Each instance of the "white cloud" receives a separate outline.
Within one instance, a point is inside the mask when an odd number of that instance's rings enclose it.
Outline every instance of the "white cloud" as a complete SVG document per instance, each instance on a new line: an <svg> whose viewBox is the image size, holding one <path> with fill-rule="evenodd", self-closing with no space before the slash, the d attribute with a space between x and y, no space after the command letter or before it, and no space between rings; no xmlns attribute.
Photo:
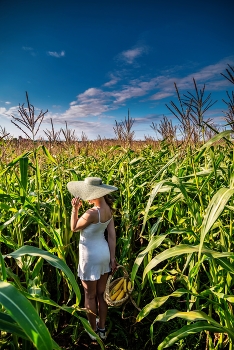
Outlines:
<svg viewBox="0 0 234 350"><path fill-rule="evenodd" d="M121 85L117 85L117 82L110 84L110 81L101 88L92 87L77 96L77 100L70 103L70 108L59 117L63 120L73 120L90 117L99 117L105 113L115 110L122 106L126 105L127 101L135 98L144 97L144 100L138 101L138 103L149 101L159 101L171 96L175 96L175 90L174 81L178 85L179 91L194 90L193 77L195 78L198 84L203 84L208 82L212 83L211 89L215 90L221 88L223 89L228 82L224 82L225 80L220 74L226 67L227 61L224 60L216 64L208 66L203 68L199 71L181 78L176 75L176 71L174 71L174 77L168 74L156 76L148 80L143 77L135 79L129 80L127 84ZM181 67L178 67L180 74L181 72ZM106 86L111 89L106 90ZM111 77L114 81L114 76ZM119 77L115 79L121 79Z"/></svg>
<svg viewBox="0 0 234 350"><path fill-rule="evenodd" d="M175 95L175 90L174 83L176 82L180 92L194 91L193 78L195 78L199 88L206 83L206 91L219 90L223 91L231 83L219 74L226 71L227 64L233 65L234 57L227 58L213 65L208 66L189 74L182 76L183 70L179 65L150 78L140 76L134 79L129 78L131 71L126 69L109 75L110 79L100 87L90 87L83 92L77 95L76 100L71 102L69 107L64 113L46 113L44 123L48 123L51 117L58 127L65 127L65 120L70 128L74 128L79 134L83 131L90 137L95 138L98 134L102 135L107 130L110 135L113 131L113 119L116 119L110 113L122 106L127 105L128 101L135 99L139 105L148 101L148 109L154 104L155 109L155 101L159 101ZM123 58L130 63L139 57L144 51L135 49L133 50L124 51ZM143 113L142 117L136 119L136 124L145 123L149 123L153 120L158 120L159 116L154 114L148 116ZM18 115L18 107L12 107L8 109L1 107L0 114L10 119L12 114ZM49 52L50 55L56 57L62 57L63 50L61 53L53 52ZM3 102L5 106L11 102ZM223 114L219 113L216 118ZM185 70L188 71L188 65ZM53 106L54 108L60 106ZM190 65L190 71L192 70Z"/></svg>
<svg viewBox="0 0 234 350"><path fill-rule="evenodd" d="M160 100L166 98L170 96L173 96L173 93L165 92L159 92L155 94L150 97L150 100Z"/></svg>
<svg viewBox="0 0 234 350"><path fill-rule="evenodd" d="M61 51L60 53L58 52L49 51L47 52L48 54L49 55L53 57L57 57L58 58L66 56L65 55L65 51Z"/></svg>
<svg viewBox="0 0 234 350"><path fill-rule="evenodd" d="M206 87L206 90L212 91L217 90L222 90L226 87L230 85L230 83L228 83L228 80L224 78L221 74L221 73L225 73L226 67L227 69L227 64L229 64L233 65L234 63L234 57L227 57L215 64L207 66L198 71L180 79L177 79L178 83L178 87L182 89L187 89L192 87L190 86L194 86L193 83L193 78L195 79L196 83L203 86L205 83Z"/></svg>
<svg viewBox="0 0 234 350"><path fill-rule="evenodd" d="M108 87L110 87L117 84L119 81L121 79L112 75L111 76L111 80L107 82L104 84L103 85L103 86Z"/></svg>
<svg viewBox="0 0 234 350"><path fill-rule="evenodd" d="M131 64L135 62L136 58L137 58L143 55L141 54L147 53L147 48L143 46L141 46L121 52L118 57L126 63Z"/></svg>
<svg viewBox="0 0 234 350"><path fill-rule="evenodd" d="M122 104L127 100L133 98L144 96L146 94L146 90L138 86L125 86L122 90L114 92L112 94L115 99L114 103L117 104Z"/></svg>
<svg viewBox="0 0 234 350"><path fill-rule="evenodd" d="M0 107L0 115L4 115L6 113L7 109L3 107Z"/></svg>
<svg viewBox="0 0 234 350"><path fill-rule="evenodd" d="M104 113L110 109L108 106L110 102L111 94L100 89L94 88L88 88L85 92L78 95L77 100L70 103L70 108L62 115L63 119L72 118L85 118L89 116L98 116L103 113Z"/></svg>
<svg viewBox="0 0 234 350"><path fill-rule="evenodd" d="M61 129L65 130L66 127L65 120L67 123L68 130L75 131L75 135L79 141L81 138L83 133L90 139L95 140L99 134L103 138L114 138L114 132L113 127L109 124L107 122L109 118L106 117L105 120L99 120L99 119L92 121L73 119L69 118L69 115L64 114L62 119L60 114L55 114L49 113L49 118L44 119L40 132L40 136L46 139L46 135L44 134L43 130L51 130L50 117L53 121L56 131L62 130ZM61 131L60 137L63 138L63 134Z"/></svg>
<svg viewBox="0 0 234 350"><path fill-rule="evenodd" d="M230 85L227 79L224 78L221 74L227 67L227 63L232 65L234 62L234 57L230 57L222 60L216 64L207 66L197 71L198 72L191 73L183 77L179 77L174 70L173 77L171 74L163 76L163 75L156 79L150 80L147 84L149 85L155 82L155 90L159 90L148 99L153 100L160 100L175 94L175 88L174 84L175 82L180 92L184 93L190 90L194 91L194 85L193 78L195 79L198 89L202 89L205 83L205 91L209 92L214 91L222 91ZM179 68L180 73L181 75L181 68Z"/></svg>
<svg viewBox="0 0 234 350"><path fill-rule="evenodd" d="M11 115L17 115L18 113L18 107L16 106L12 106L14 107L10 107L9 109L4 108L0 108L0 114L1 114L8 118L11 118Z"/></svg>

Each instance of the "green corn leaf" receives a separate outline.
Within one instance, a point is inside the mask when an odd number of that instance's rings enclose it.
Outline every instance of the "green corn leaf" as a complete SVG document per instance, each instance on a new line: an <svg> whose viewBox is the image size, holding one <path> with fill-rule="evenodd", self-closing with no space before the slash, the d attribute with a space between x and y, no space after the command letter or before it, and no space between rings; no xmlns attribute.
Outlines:
<svg viewBox="0 0 234 350"><path fill-rule="evenodd" d="M156 284L161 284L168 281L173 280L175 277L171 275L166 275L160 274L156 276L155 280L154 280Z"/></svg>
<svg viewBox="0 0 234 350"><path fill-rule="evenodd" d="M28 339L28 338L24 332L23 333L22 328L20 328L12 317L6 313L0 312L0 330L9 333L16 335L19 337L26 339Z"/></svg>
<svg viewBox="0 0 234 350"><path fill-rule="evenodd" d="M16 213L8 220L4 223L0 225L0 231L1 231L9 225L17 218L23 214L24 214L27 212L23 209L21 209Z"/></svg>
<svg viewBox="0 0 234 350"><path fill-rule="evenodd" d="M21 186L22 186L21 190L22 192L22 188L25 192L27 191L28 181L28 157L23 157L22 159L21 157L19 161L20 165L20 178ZM23 194L24 193L20 194L23 195Z"/></svg>
<svg viewBox="0 0 234 350"><path fill-rule="evenodd" d="M29 340L29 339L23 331L22 328L19 327L12 317L5 313L0 312L0 330L5 332L10 333L19 337L23 339ZM61 350L61 349L57 343L52 339L52 345L54 350Z"/></svg>
<svg viewBox="0 0 234 350"><path fill-rule="evenodd" d="M160 167L160 169L152 179L151 182L152 184L155 180L155 179L159 177L159 175L163 173L169 166L173 164L178 156L178 154L177 154L172 158L162 167Z"/></svg>
<svg viewBox="0 0 234 350"><path fill-rule="evenodd" d="M230 198L234 193L234 189L225 188L221 188L215 194L211 200L206 210L206 213L203 220L201 227L200 245L199 250L199 257L200 255L204 240L206 235L220 215L224 209L226 204Z"/></svg>
<svg viewBox="0 0 234 350"><path fill-rule="evenodd" d="M16 212L18 211L14 208L13 208L9 205L4 203L0 203L0 209L2 209L6 211L11 211ZM9 199L11 199L10 196Z"/></svg>
<svg viewBox="0 0 234 350"><path fill-rule="evenodd" d="M177 342L186 337L193 334L202 332L206 330L212 332L222 333L226 333L227 329L226 328L218 327L211 325L206 322L197 322L190 325L187 325L183 327L177 331L172 333L165 338L162 343L160 343L157 349L160 350L167 348L168 348Z"/></svg>
<svg viewBox="0 0 234 350"><path fill-rule="evenodd" d="M141 236L143 232L144 231L148 216L149 211L155 197L160 189L163 185L165 181L161 181L154 187L151 193L146 207L144 216L143 221L142 227L140 235Z"/></svg>
<svg viewBox="0 0 234 350"><path fill-rule="evenodd" d="M155 321L166 322L177 317L184 319L187 321L191 322L198 321L206 321L210 323L215 326L220 327L220 324L210 317L205 313L201 311L195 311L197 310L185 312L179 311L175 309L171 309L173 310L168 310L163 314L158 315L155 320Z"/></svg>
<svg viewBox="0 0 234 350"><path fill-rule="evenodd" d="M226 205L226 207L232 211L234 211L234 206Z"/></svg>
<svg viewBox="0 0 234 350"><path fill-rule="evenodd" d="M145 268L143 274L143 282L147 273L154 268L161 262L165 260L169 259L173 257L178 256L185 254L198 253L199 251L200 246L193 246L185 244L181 244L174 247L170 248L155 256L149 263ZM201 252L204 254L213 256L213 258L218 258L216 259L228 257L233 257L234 254L231 252L217 252L210 249L208 249L202 248Z"/></svg>
<svg viewBox="0 0 234 350"><path fill-rule="evenodd" d="M134 165L135 166L139 163L143 163L141 162L146 160L145 159L144 157L139 157L132 159L129 163L129 165Z"/></svg>
<svg viewBox="0 0 234 350"><path fill-rule="evenodd" d="M204 321L210 322L206 324L209 324L216 328L216 333L219 328L221 333L226 332L230 337L230 338L234 339L234 331L226 327L223 327L217 322L212 318L205 313L201 311L193 310L195 311L183 312L171 309L173 310L168 310L163 314L158 315L154 321L153 324L158 321L162 322L166 322L176 317L178 317L184 319L189 322Z"/></svg>
<svg viewBox="0 0 234 350"><path fill-rule="evenodd" d="M56 256L50 253L39 248L32 246L28 246L26 245L9 254L7 254L7 257L12 257L16 259L21 257L25 255L42 257L44 259L53 266L57 268L61 269L68 278L72 286L77 297L77 302L79 303L81 299L81 295L79 287L72 272L65 262ZM6 257L5 255L4 258Z"/></svg>
<svg viewBox="0 0 234 350"><path fill-rule="evenodd" d="M20 292L25 291L25 289L22 285L20 281L20 279L18 275L13 273L12 269L8 267L6 269L7 275L13 282L14 280L14 283L18 290L22 291Z"/></svg>
<svg viewBox="0 0 234 350"><path fill-rule="evenodd" d="M49 332L45 325L30 302L12 285L6 282L0 281L0 302L9 314L22 329L27 336L38 350L52 350L52 340Z"/></svg>
<svg viewBox="0 0 234 350"><path fill-rule="evenodd" d="M174 176L173 176L172 180L174 184L178 187L181 192L183 196L187 206L189 207L190 211L195 219L196 219L196 214L194 213L194 209L193 207L191 198L189 197L185 186L181 180L178 177Z"/></svg>
<svg viewBox="0 0 234 350"><path fill-rule="evenodd" d="M195 162L197 162L200 158L204 152L205 150L210 148L210 146L223 138L224 138L234 132L231 130L227 130L222 132L221 132L216 135L213 137L201 147L199 152L195 159Z"/></svg>
<svg viewBox="0 0 234 350"><path fill-rule="evenodd" d="M186 245L179 245L175 247L171 248L170 248L155 256L149 263L144 270L143 275L143 282L145 277L148 272L149 271L156 267L159 263L172 257L195 252L199 251L197 246L191 246L184 244Z"/></svg>
<svg viewBox="0 0 234 350"><path fill-rule="evenodd" d="M7 279L7 274L4 259L3 261L3 257L0 251L0 280L6 281Z"/></svg>
<svg viewBox="0 0 234 350"><path fill-rule="evenodd" d="M60 348L60 347L52 338L52 342L53 350L62 350L62 348Z"/></svg>
<svg viewBox="0 0 234 350"><path fill-rule="evenodd" d="M234 295L227 295L223 293L218 293L213 291L213 294L217 296L219 299L226 300L231 303L233 304L234 302Z"/></svg>
<svg viewBox="0 0 234 350"><path fill-rule="evenodd" d="M13 166L18 162L20 161L20 159L28 157L29 155L33 153L33 151L27 151L29 152L24 152L26 153L22 154L10 162L4 170L4 171L1 172L0 175L1 176L6 172Z"/></svg>
<svg viewBox="0 0 234 350"><path fill-rule="evenodd" d="M42 149L44 153L49 160L57 165L57 163L53 157L50 153L48 149L43 145L42 144Z"/></svg>
<svg viewBox="0 0 234 350"><path fill-rule="evenodd" d="M103 343L97 334L94 332L89 323L90 322L86 321L88 320L82 317L80 317L80 319L85 329L94 336L96 337L96 340L99 344L102 350L105 350L105 347Z"/></svg>
<svg viewBox="0 0 234 350"><path fill-rule="evenodd" d="M181 288L166 296L159 297L155 297L152 301L143 308L137 316L136 321L137 322L139 322L144 318L153 310L160 307L161 306L171 297L176 297L178 298L187 293L190 293L185 289Z"/></svg>
<svg viewBox="0 0 234 350"><path fill-rule="evenodd" d="M33 295L27 292L23 291L22 292L22 293L26 298L30 300L39 302L40 303L49 305L61 310L63 310L78 318L79 320L80 316L76 311L82 312L85 313L86 311L86 309L78 307L77 305L69 306L63 304L62 306L61 306L54 301L47 297L42 295L34 294Z"/></svg>
<svg viewBox="0 0 234 350"><path fill-rule="evenodd" d="M161 235L159 236L153 237L150 241L146 249L143 250L137 257L134 263L131 274L131 280L134 281L135 279L135 277L139 267L147 253L152 250L153 250L159 246L160 246L162 242L163 242L167 235Z"/></svg>
<svg viewBox="0 0 234 350"><path fill-rule="evenodd" d="M31 279L33 279L38 276L40 271L42 267L44 262L43 258L39 257L39 258L35 264L34 268L33 269L32 276L31 274Z"/></svg>
<svg viewBox="0 0 234 350"><path fill-rule="evenodd" d="M229 262L226 258L219 258L218 260L220 265L226 270L224 271L234 274L234 264Z"/></svg>

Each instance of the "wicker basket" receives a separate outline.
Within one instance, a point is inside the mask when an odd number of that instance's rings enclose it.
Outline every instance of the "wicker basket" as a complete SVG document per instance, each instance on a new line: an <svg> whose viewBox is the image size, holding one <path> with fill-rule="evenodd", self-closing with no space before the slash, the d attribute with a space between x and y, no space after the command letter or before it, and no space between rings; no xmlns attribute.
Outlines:
<svg viewBox="0 0 234 350"><path fill-rule="evenodd" d="M131 294L133 290L133 285L131 289L132 290L127 291L127 292L124 298L121 299L116 301L117 300L113 301L110 297L111 293L112 290L122 277L116 279L112 281L113 275L110 275L107 281L107 282L104 294L104 298L106 302L109 306L113 306L117 307L120 306L127 301ZM123 265L119 265L118 264L117 269L122 268L124 276L123 277L127 279L127 283L130 279L129 280L129 276L126 270Z"/></svg>

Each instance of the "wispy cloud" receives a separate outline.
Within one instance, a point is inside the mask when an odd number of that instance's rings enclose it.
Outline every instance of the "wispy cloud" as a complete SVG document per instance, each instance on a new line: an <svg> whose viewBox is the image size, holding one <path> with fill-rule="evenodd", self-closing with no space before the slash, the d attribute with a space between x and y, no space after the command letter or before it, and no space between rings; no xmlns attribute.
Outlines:
<svg viewBox="0 0 234 350"><path fill-rule="evenodd" d="M115 85L119 82L121 78L115 76L111 74L111 79L107 82L103 84L103 86L108 87L113 87L111 86Z"/></svg>
<svg viewBox="0 0 234 350"><path fill-rule="evenodd" d="M4 103L8 105L12 103L8 101L6 101L6 102Z"/></svg>
<svg viewBox="0 0 234 350"><path fill-rule="evenodd" d="M227 63L227 59L224 59L216 64L205 67L191 74L189 74L183 77L177 76L176 69L173 69L173 76L168 72L164 75L159 75L149 79L148 80L143 77L129 80L126 84L119 85L121 78L113 75L111 80L106 83L100 88L91 87L77 96L77 100L70 103L69 109L60 116L61 120L67 120L74 121L81 118L94 117L99 117L126 105L128 100L137 99L138 103L150 103L150 101L159 101L175 95L175 88L174 83L176 83L181 92L182 91L194 89L193 78L195 78L198 84L209 84L209 90L215 90L222 89L229 83L219 74L226 69ZM181 75L181 67L178 68L179 75Z"/></svg>
<svg viewBox="0 0 234 350"><path fill-rule="evenodd" d="M231 57L227 57L213 65L209 65L201 69L182 78L176 78L175 81L177 81L178 87L181 89L187 89L193 87L193 78L195 79L196 83L206 85L206 89L210 91L215 91L222 90L226 87L230 85L226 79L220 73L224 73L227 68L227 64L234 65L234 56Z"/></svg>
<svg viewBox="0 0 234 350"><path fill-rule="evenodd" d="M173 74L169 74L163 75L158 78L156 82L155 87L156 92L148 98L151 100L160 100L175 94L175 82L180 92L182 92L194 90L194 84L193 79L195 79L198 89L203 88L204 84L207 92L218 91L222 91L230 85L227 79L226 79L220 74L224 72L228 64L234 64L234 57L228 57L213 65L210 65L181 77L182 71L180 68L177 74L174 70ZM155 79L152 80L155 81Z"/></svg>
<svg viewBox="0 0 234 350"><path fill-rule="evenodd" d="M169 93L170 92L159 92L155 94L150 97L150 100L161 100L166 98L170 96L173 96L174 95L173 92Z"/></svg>
<svg viewBox="0 0 234 350"><path fill-rule="evenodd" d="M98 134L104 129L112 131L110 119L115 118L113 112L135 100L140 106L144 104L148 108L155 107L155 103L159 104L160 101L165 102L166 98L175 96L175 88L174 83L176 83L181 93L188 91L194 91L193 78L197 81L198 89L206 83L206 91L222 91L231 84L221 75L227 68L227 64L234 65L234 57L228 57L215 64L198 69L196 65L191 64L191 67L186 66L185 70L178 66L169 68L150 77L138 75L131 79L131 68L118 71L109 74L109 79L99 87L90 87L83 92L77 95L76 100L72 101L68 109L62 113L50 113L46 114L44 122L48 122L51 117L59 126L66 122L77 130L79 130L90 133L94 136ZM139 57L144 53L140 50L133 49L122 52L122 56L130 63ZM159 120L161 115L155 114L150 115L146 113L136 119L136 124L150 123ZM17 113L17 107L8 108L0 108L0 114L10 117L11 114ZM61 57L66 54L62 50L61 53L53 52L49 52L50 56ZM217 120L223 113L217 114ZM5 105L10 104L10 102L4 102Z"/></svg>
<svg viewBox="0 0 234 350"><path fill-rule="evenodd" d="M47 52L49 56L55 57L58 58L66 56L65 55L65 51L58 52L54 51L49 51Z"/></svg>
<svg viewBox="0 0 234 350"><path fill-rule="evenodd" d="M22 49L30 54L30 55L35 56L36 56L36 52L35 52L34 48L26 46L23 46Z"/></svg>
<svg viewBox="0 0 234 350"><path fill-rule="evenodd" d="M118 58L128 64L133 64L136 60L138 58L144 54L148 52L148 51L147 47L143 46L139 46L122 52L118 55Z"/></svg>
<svg viewBox="0 0 234 350"><path fill-rule="evenodd" d="M157 114L153 113L155 114L149 114L142 116L144 117L133 118L136 124L138 124L149 123L149 124L153 122L151 121L157 121L157 123L160 119L161 121L161 114Z"/></svg>

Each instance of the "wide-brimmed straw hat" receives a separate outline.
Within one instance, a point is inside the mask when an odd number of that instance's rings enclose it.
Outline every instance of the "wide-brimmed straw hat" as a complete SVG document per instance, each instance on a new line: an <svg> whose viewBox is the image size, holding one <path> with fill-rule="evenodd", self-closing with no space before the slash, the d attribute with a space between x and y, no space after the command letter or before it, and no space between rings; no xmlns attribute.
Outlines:
<svg viewBox="0 0 234 350"><path fill-rule="evenodd" d="M98 177L88 177L81 181L72 181L67 184L68 191L75 197L79 197L84 200L91 200L99 198L104 196L111 192L118 190L118 188L113 186L102 183L102 179Z"/></svg>

